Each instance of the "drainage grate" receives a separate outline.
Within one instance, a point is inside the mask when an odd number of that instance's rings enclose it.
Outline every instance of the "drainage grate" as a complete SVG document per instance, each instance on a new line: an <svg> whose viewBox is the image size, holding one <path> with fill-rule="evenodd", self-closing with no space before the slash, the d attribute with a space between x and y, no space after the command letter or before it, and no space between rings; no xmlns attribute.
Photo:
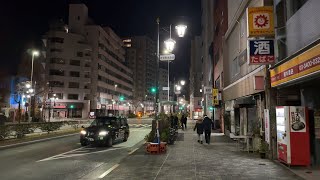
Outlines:
<svg viewBox="0 0 320 180"><path fill-rule="evenodd" d="M309 171L304 172L310 174L313 172Z"/></svg>
<svg viewBox="0 0 320 180"><path fill-rule="evenodd" d="M260 163L257 165L267 165L264 163Z"/></svg>

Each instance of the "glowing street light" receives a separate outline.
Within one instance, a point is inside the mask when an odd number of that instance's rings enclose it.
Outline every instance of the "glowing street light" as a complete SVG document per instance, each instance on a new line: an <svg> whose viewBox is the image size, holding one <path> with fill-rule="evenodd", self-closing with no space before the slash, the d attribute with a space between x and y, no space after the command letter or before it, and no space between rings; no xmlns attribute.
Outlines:
<svg viewBox="0 0 320 180"><path fill-rule="evenodd" d="M175 27L175 28L179 37L184 37L187 27L186 25L178 25L176 26Z"/></svg>
<svg viewBox="0 0 320 180"><path fill-rule="evenodd" d="M183 87L184 86L186 82L184 81L186 80L181 80L180 83Z"/></svg>
<svg viewBox="0 0 320 180"><path fill-rule="evenodd" d="M176 88L179 92L180 91L182 87L179 85L177 85Z"/></svg>
<svg viewBox="0 0 320 180"><path fill-rule="evenodd" d="M29 92L32 93L34 92L34 89L29 89Z"/></svg>
<svg viewBox="0 0 320 180"><path fill-rule="evenodd" d="M27 86L25 87L29 89L31 86L32 85L28 83L24 86Z"/></svg>
<svg viewBox="0 0 320 180"><path fill-rule="evenodd" d="M175 46L176 42L177 41L175 41L171 38L167 39L169 40L164 41L166 49L168 52L172 52Z"/></svg>

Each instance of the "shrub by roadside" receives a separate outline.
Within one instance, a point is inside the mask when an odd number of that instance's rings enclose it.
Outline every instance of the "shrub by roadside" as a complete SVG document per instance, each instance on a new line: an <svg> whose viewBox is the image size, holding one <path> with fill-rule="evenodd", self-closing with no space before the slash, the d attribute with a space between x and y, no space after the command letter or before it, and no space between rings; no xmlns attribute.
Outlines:
<svg viewBox="0 0 320 180"><path fill-rule="evenodd" d="M59 130L63 125L65 123L61 122L48 122L44 123L35 123L19 124L1 125L0 128L0 141L12 138L23 138L27 134L33 133L36 129L40 129L43 132L47 132L48 134L51 132Z"/></svg>

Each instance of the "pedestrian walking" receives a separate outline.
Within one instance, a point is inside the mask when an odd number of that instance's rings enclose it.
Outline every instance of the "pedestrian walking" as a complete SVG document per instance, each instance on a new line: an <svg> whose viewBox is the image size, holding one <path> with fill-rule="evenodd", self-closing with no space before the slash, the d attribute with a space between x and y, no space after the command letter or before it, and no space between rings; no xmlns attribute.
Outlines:
<svg viewBox="0 0 320 180"><path fill-rule="evenodd" d="M210 144L211 131L213 123L211 119L206 115L204 115L203 124L204 131L205 135L205 139L207 144Z"/></svg>
<svg viewBox="0 0 320 180"><path fill-rule="evenodd" d="M187 118L185 114L183 114L181 118L182 126L184 129L187 129Z"/></svg>
<svg viewBox="0 0 320 180"><path fill-rule="evenodd" d="M174 121L174 125L177 130L178 128L178 118L176 114L175 114L173 119Z"/></svg>
<svg viewBox="0 0 320 180"><path fill-rule="evenodd" d="M204 131L203 127L203 123L201 119L199 119L198 121L197 119L194 129L194 131L197 130L198 138L198 142L202 144L203 144L203 129Z"/></svg>

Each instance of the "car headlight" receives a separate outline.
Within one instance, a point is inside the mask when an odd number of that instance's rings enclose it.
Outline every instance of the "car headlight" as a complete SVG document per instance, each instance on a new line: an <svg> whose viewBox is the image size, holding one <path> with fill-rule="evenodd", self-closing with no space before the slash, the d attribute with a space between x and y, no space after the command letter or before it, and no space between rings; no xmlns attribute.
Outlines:
<svg viewBox="0 0 320 180"><path fill-rule="evenodd" d="M86 131L85 130L81 130L81 132L80 133L84 135L86 134Z"/></svg>
<svg viewBox="0 0 320 180"><path fill-rule="evenodd" d="M106 136L108 133L108 131L100 131L99 134L99 136Z"/></svg>

